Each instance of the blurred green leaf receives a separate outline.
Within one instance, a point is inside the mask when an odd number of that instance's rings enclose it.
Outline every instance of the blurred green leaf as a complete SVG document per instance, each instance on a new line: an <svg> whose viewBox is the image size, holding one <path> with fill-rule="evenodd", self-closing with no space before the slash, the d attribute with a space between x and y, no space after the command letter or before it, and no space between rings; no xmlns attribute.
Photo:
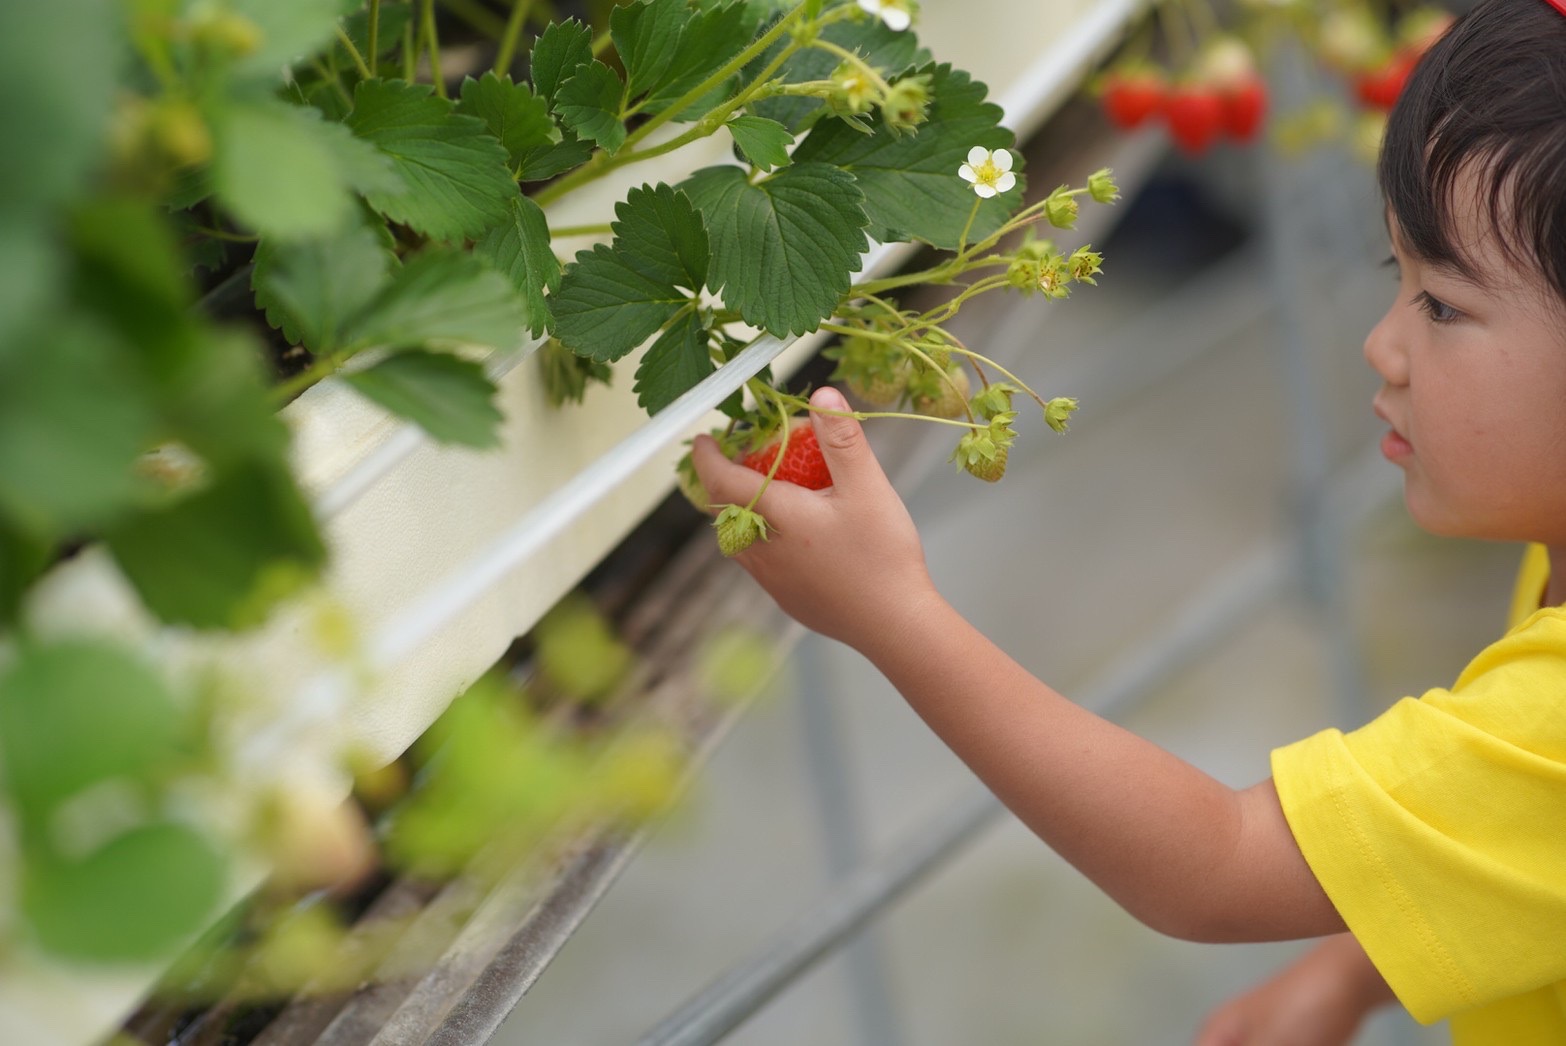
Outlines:
<svg viewBox="0 0 1566 1046"><path fill-rule="evenodd" d="M25 531L37 537L59 537L106 521L126 506L138 488L131 466L153 436L155 413L148 390L132 368L133 351L109 329L85 315L60 315L24 340L24 350L0 355L0 509Z"/></svg>
<svg viewBox="0 0 1566 1046"><path fill-rule="evenodd" d="M435 96L430 87L392 80L367 80L357 84L354 108L347 121L355 134L379 147L392 161L403 185L401 192L375 191L366 194L371 206L389 219L405 224L435 239L449 241L475 238L507 217L509 201L520 192L507 167L508 154L479 118L454 112L453 103Z"/></svg>
<svg viewBox="0 0 1566 1046"><path fill-rule="evenodd" d="M578 69L592 61L592 30L580 21L570 19L550 24L534 43L530 57L530 74L535 92L552 105L559 86L574 75Z"/></svg>
<svg viewBox="0 0 1566 1046"><path fill-rule="evenodd" d="M360 310L343 331L343 344L355 350L373 346L410 347L429 345L480 345L508 351L518 345L528 321L521 298L508 279L482 260L469 253L429 250L411 258L397 271L375 297Z"/></svg>
<svg viewBox="0 0 1566 1046"><path fill-rule="evenodd" d="M281 330L290 342L303 345L317 353L331 352L342 344L346 325L385 287L396 258L383 244L377 231L358 223L327 239L279 245L264 241L257 250L251 279L258 306L264 309L269 324Z"/></svg>
<svg viewBox="0 0 1566 1046"><path fill-rule="evenodd" d="M0 212L0 356L6 355L8 343L25 329L29 319L46 315L58 302L66 266L59 244L41 215L21 215Z"/></svg>
<svg viewBox="0 0 1566 1046"><path fill-rule="evenodd" d="M544 384L547 397L551 405L557 408L567 403L580 403L584 401L589 384L595 382L608 386L612 383L613 370L610 365L578 355L565 348L555 339L549 338L539 349L535 355L540 376Z"/></svg>
<svg viewBox="0 0 1566 1046"><path fill-rule="evenodd" d="M0 516L0 627L13 623L24 593L29 585L39 576L50 563L52 551L51 544L20 532Z"/></svg>
<svg viewBox="0 0 1566 1046"><path fill-rule="evenodd" d="M571 350L600 361L612 361L628 353L665 324L692 299L677 288L684 286L693 292L703 286L708 266L707 238L701 219L684 195L666 185L633 189L616 208L615 239L612 246L601 244L579 254L551 299L555 320L554 334Z"/></svg>
<svg viewBox="0 0 1566 1046"><path fill-rule="evenodd" d="M466 78L461 85L461 98L456 111L480 118L507 151L513 165L520 168L535 149L560 143L562 136L549 113L548 105L542 98L536 97L526 84L514 83L508 78L487 71L480 79Z"/></svg>
<svg viewBox="0 0 1566 1046"><path fill-rule="evenodd" d="M634 655L615 633L607 620L584 596L572 595L562 600L541 619L535 629L538 666L550 682L564 695L574 700L593 701L606 697L633 666Z"/></svg>
<svg viewBox="0 0 1566 1046"><path fill-rule="evenodd" d="M209 485L163 508L145 512L106 533L107 545L148 606L165 621L203 628L245 628L261 622L275 603L293 593L317 573L326 556L309 509L288 472L271 461L240 464L212 478Z"/></svg>
<svg viewBox="0 0 1566 1046"><path fill-rule="evenodd" d="M617 151L626 138L626 131L621 115L624 87L617 74L603 63L595 60L579 68L577 72L560 86L554 100L554 107L564 124L580 138L592 140L611 154Z"/></svg>
<svg viewBox="0 0 1566 1046"><path fill-rule="evenodd" d="M23 867L20 902L23 915L42 946L57 955L80 960L113 962L143 960L160 956L198 930L221 898L225 876L224 859L209 840L187 825L163 821L132 829L81 860L31 854Z"/></svg>
<svg viewBox="0 0 1566 1046"><path fill-rule="evenodd" d="M522 297L527 328L535 336L540 335L550 322L550 310L543 292L556 290L560 284L561 266L552 249L550 232L542 209L529 197L519 197L511 203L511 220L490 230L474 247L475 255L485 260L508 278Z"/></svg>
<svg viewBox="0 0 1566 1046"><path fill-rule="evenodd" d="M747 161L764 172L785 165L789 162L788 148L794 143L794 137L787 128L773 120L752 116L740 116L729 121L726 125L734 139L736 145Z"/></svg>
<svg viewBox="0 0 1566 1046"><path fill-rule="evenodd" d="M778 336L811 332L833 311L850 286L868 244L863 232L865 199L852 174L823 163L801 163L796 152L795 162L756 184L750 184L742 167L726 166L701 169L681 185L706 219L713 252L708 282L730 308L739 310L746 320Z"/></svg>
<svg viewBox="0 0 1566 1046"><path fill-rule="evenodd" d="M58 803L94 783L117 777L148 780L168 771L179 752L181 724L178 710L164 682L141 659L106 643L80 640L46 645L22 645L16 659L0 677L0 750L11 795L27 823L42 824Z"/></svg>
<svg viewBox="0 0 1566 1046"><path fill-rule="evenodd" d="M118 79L127 66L121 4L108 0L60 0L48 3L0 3L0 216L36 216L39 208L47 208L70 198L84 187L102 152Z"/></svg>
<svg viewBox="0 0 1566 1046"><path fill-rule="evenodd" d="M639 403L650 415L655 414L713 372L715 367L708 350L708 334L696 312L689 312L674 321L645 352L637 368L634 389Z"/></svg>
<svg viewBox="0 0 1566 1046"><path fill-rule="evenodd" d="M285 67L320 51L333 39L338 19L361 6L361 0L229 0L229 6L233 12L251 21L260 30L261 44L257 49L236 62L235 70L244 75L281 81Z"/></svg>
<svg viewBox="0 0 1566 1046"><path fill-rule="evenodd" d="M500 445L498 429L504 417L494 403L496 389L479 364L447 354L418 351L399 352L367 369L346 375L345 380L362 394L397 415L417 423L438 441L486 449Z"/></svg>
<svg viewBox="0 0 1566 1046"><path fill-rule="evenodd" d="M368 150L373 148L352 138L341 124L325 122L311 109L272 102L231 104L217 109L214 115L215 148L212 166L213 187L222 205L243 225L275 239L298 239L328 235L344 225L354 210L347 177L336 160L336 149L324 140L340 134Z"/></svg>
<svg viewBox="0 0 1566 1046"><path fill-rule="evenodd" d="M869 120L876 133L867 136L836 120L819 122L794 150L795 163L822 162L851 171L863 188L870 235L883 242L914 238L942 248L956 249L975 199L971 187L956 175L971 147L1010 148L1014 143L1014 133L1001 126L1002 107L986 101L987 87L946 64L921 70L933 76L929 117L915 134L893 135L884 128L878 115ZM984 202L970 232L970 241L983 238L999 228L1024 199L1020 188Z"/></svg>

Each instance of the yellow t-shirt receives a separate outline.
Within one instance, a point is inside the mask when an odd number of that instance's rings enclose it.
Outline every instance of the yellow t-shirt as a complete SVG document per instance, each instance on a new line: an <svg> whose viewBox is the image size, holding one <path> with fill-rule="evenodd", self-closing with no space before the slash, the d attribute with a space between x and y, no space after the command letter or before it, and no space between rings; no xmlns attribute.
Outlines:
<svg viewBox="0 0 1566 1046"><path fill-rule="evenodd" d="M1452 687L1402 700L1369 724L1349 734L1330 729L1272 753L1272 768L1282 807L1303 855L1349 928L1411 1015L1425 1024L1449 1017L1454 1042L1463 1046L1528 1046L1566 1043L1566 608L1538 608L1548 569L1543 550L1534 546L1523 559L1511 630L1468 664Z"/></svg>

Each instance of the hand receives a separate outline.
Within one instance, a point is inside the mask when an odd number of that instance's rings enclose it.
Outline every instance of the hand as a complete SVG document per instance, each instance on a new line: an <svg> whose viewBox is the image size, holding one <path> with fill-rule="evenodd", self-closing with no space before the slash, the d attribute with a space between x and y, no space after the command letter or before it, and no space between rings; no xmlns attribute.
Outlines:
<svg viewBox="0 0 1566 1046"><path fill-rule="evenodd" d="M1391 992L1356 941L1346 933L1329 938L1275 976L1218 1008L1210 1015L1196 1038L1196 1046L1343 1046L1350 1041L1369 1012L1377 1006L1394 1000Z"/></svg>
<svg viewBox="0 0 1566 1046"><path fill-rule="evenodd" d="M815 492L786 482L771 482L755 507L769 522L769 540L757 542L735 557L787 613L811 629L862 650L896 628L896 619L934 596L917 531L908 512L878 464L857 419L812 412L811 421L834 485ZM765 477L726 458L711 437L698 436L692 448L692 461L714 507L749 504ZM837 390L825 387L815 392L810 404L819 410L845 412L850 408Z"/></svg>

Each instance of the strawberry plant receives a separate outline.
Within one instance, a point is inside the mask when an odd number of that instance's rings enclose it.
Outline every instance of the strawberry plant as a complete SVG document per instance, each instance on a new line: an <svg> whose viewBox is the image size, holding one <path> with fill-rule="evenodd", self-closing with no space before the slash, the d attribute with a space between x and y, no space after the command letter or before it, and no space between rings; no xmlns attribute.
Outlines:
<svg viewBox="0 0 1566 1046"><path fill-rule="evenodd" d="M1082 197L1107 205L1118 193L1107 170L1025 205L1022 155L983 83L924 48L900 0L639 0L610 7L599 22L537 16L530 5L378 0L60 0L0 8L5 191L0 201L0 667L1 860L16 908L0 935L62 957L118 961L160 956L212 914L235 851L258 851L301 883L360 868L368 826L331 809L329 781L353 768L353 752L312 780L257 783L232 769L235 696L257 683L157 655L167 635L204 641L260 625L286 603L335 659L350 661L354 640L313 587L331 553L297 477L281 408L326 376L441 442L482 452L499 444L502 415L482 355L535 347L550 398L564 403L623 367L641 408L654 415L733 358L754 333L835 335L841 378L864 394L863 418L898 417L951 427L957 465L987 480L999 478L1016 437L1013 396L1033 402L1051 430L1063 430L1076 401L1046 396L953 336L946 325L967 300L994 290L1061 299L1103 270L1091 247L1062 251L1034 230L1074 226ZM817 484L825 475L797 468L810 439L807 398L762 371L722 407L730 450L760 455L770 479ZM563 223L561 203L606 178L716 136L734 160L639 180L593 221ZM872 242L920 242L934 259L917 271L861 279L860 259ZM116 582L95 606L60 586L54 568L76 556L102 559ZM422 823L436 835L461 789L451 784L427 814L405 818L395 851L418 865ZM752 507L718 506L718 539L730 551L766 532ZM897 295L927 283L954 288L949 301L924 311L904 308ZM557 252L566 236L598 240L567 258ZM493 835L482 821L463 840Z"/></svg>

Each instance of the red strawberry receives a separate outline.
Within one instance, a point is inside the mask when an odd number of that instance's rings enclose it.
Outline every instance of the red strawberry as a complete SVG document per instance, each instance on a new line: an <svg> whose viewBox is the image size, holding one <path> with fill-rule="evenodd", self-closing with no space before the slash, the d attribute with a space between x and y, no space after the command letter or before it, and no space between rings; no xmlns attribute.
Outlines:
<svg viewBox="0 0 1566 1046"><path fill-rule="evenodd" d="M1223 129L1231 137L1242 142L1250 142L1254 139L1266 115L1268 99L1266 84L1258 76L1226 89L1223 95Z"/></svg>
<svg viewBox="0 0 1566 1046"><path fill-rule="evenodd" d="M832 478L823 457L813 428L808 423L791 427L786 451L774 478L811 489L821 489L832 485ZM770 471L781 441L775 441L745 456L740 463L746 467L766 475Z"/></svg>
<svg viewBox="0 0 1566 1046"><path fill-rule="evenodd" d="M1159 112L1165 101L1166 86L1163 75L1154 68L1136 68L1109 72L1102 89L1101 100L1105 113L1114 125L1123 130L1134 129Z"/></svg>
<svg viewBox="0 0 1566 1046"><path fill-rule="evenodd" d="M1418 55L1410 52L1400 52L1378 67L1358 75L1353 79L1353 87L1357 98L1366 106L1389 112L1395 104L1407 80L1418 60Z"/></svg>
<svg viewBox="0 0 1566 1046"><path fill-rule="evenodd" d="M1191 154L1198 154L1206 150L1220 135L1224 121L1224 105L1218 91L1196 83L1173 89L1166 102L1164 113L1173 137L1182 149Z"/></svg>

